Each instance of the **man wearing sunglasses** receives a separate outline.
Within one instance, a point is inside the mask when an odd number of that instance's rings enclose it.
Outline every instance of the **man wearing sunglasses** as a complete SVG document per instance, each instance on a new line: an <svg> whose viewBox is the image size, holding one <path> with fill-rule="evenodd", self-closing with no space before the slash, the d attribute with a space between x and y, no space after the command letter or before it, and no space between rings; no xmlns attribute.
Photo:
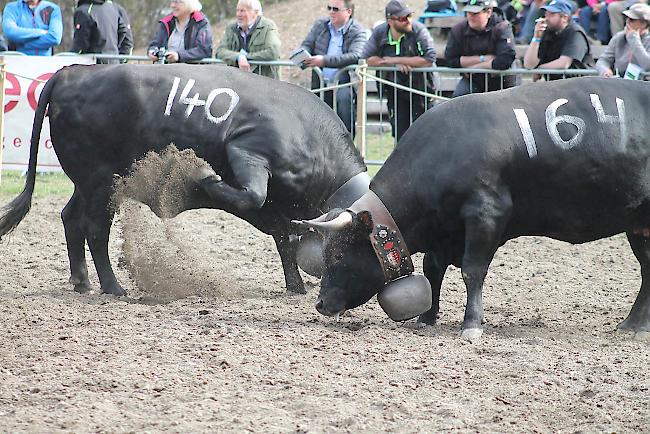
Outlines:
<svg viewBox="0 0 650 434"><path fill-rule="evenodd" d="M467 16L466 20L455 25L450 32L445 51L445 59L449 67L462 68L475 68L501 70L508 70L512 65L516 55L511 24L494 11L497 5L496 0L470 0L463 9ZM472 93L491 91L515 86L515 77L511 75L489 74L468 74L464 73L454 92L454 97Z"/></svg>
<svg viewBox="0 0 650 434"><path fill-rule="evenodd" d="M365 30L357 21L352 18L354 13L354 5L352 0L328 0L327 5L328 17L317 20L313 25L309 33L300 46L313 56L302 63L307 67L321 67L325 85L333 85L337 79L339 84L350 83L350 76L348 72L338 73L339 69L350 65L357 64L362 53L366 40ZM332 108L335 94L336 96L336 111L348 130L353 133L355 112L354 105L357 90L352 87L343 87L333 91L325 91L324 96L325 102ZM320 81L316 73L312 73L312 89L320 88Z"/></svg>
<svg viewBox="0 0 650 434"><path fill-rule="evenodd" d="M382 72L381 77L401 85L422 91L432 92L436 89L435 82L436 78L432 72L411 72L414 68L435 66L436 56L432 38L424 25L412 19L413 12L403 0L390 0L385 7L386 22L379 25L374 29L361 57L366 58L369 66L394 67L399 71ZM410 125L432 105L430 99L389 85L382 85L381 93L387 97L390 121L393 136L398 140Z"/></svg>

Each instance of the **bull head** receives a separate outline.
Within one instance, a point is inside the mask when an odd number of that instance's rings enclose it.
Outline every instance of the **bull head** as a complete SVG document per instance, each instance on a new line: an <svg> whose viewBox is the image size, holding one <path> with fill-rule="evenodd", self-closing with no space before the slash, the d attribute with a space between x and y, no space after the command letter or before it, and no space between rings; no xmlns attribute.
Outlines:
<svg viewBox="0 0 650 434"><path fill-rule="evenodd" d="M356 213L338 209L331 211L327 214L311 220L296 222L304 227L315 229L323 236L323 255L324 265L320 291L316 306L317 310L321 313L328 316L337 316L348 310L365 303L383 287L384 280L382 270L370 243L369 235L372 230L372 215L366 211Z"/></svg>

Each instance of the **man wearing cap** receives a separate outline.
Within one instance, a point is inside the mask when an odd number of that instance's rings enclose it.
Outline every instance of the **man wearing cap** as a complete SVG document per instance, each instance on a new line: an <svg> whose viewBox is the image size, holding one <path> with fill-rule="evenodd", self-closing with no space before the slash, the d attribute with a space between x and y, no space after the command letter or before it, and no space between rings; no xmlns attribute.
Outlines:
<svg viewBox="0 0 650 434"><path fill-rule="evenodd" d="M650 71L650 5L638 3L633 5L623 13L626 19L625 29L615 35L610 41L605 51L598 60L596 66L601 76L608 77L620 76L637 79L640 71Z"/></svg>
<svg viewBox="0 0 650 434"><path fill-rule="evenodd" d="M573 4L568 0L552 0L549 4L542 7L545 13L544 18L539 20L535 28L534 36L524 56L524 67L528 69L583 69L593 66L593 60L590 53L588 38L583 28L571 20L573 12ZM566 78L562 74L545 75L547 80ZM540 79L537 75L534 80Z"/></svg>
<svg viewBox="0 0 650 434"><path fill-rule="evenodd" d="M452 29L448 39L445 51L445 59L449 67L464 68L478 68L500 70L506 70L512 67L515 56L514 38L510 23L497 14L493 13L493 9L496 5L495 0L471 0L463 9L467 17L464 21L455 25ZM491 74L477 74L464 74L453 93L454 97L472 93L491 91L515 86L515 77L511 75Z"/></svg>
<svg viewBox="0 0 650 434"><path fill-rule="evenodd" d="M386 22L379 25L374 29L365 47L362 57L366 59L369 66L396 67L398 72L389 71L381 74L382 78L421 91L434 92L436 78L432 72L411 72L414 68L435 66L436 55L432 38L424 25L412 19L413 12L403 0L390 0L385 7ZM431 104L429 98L383 84L379 90L387 97L390 122L393 136L398 140L406 130Z"/></svg>

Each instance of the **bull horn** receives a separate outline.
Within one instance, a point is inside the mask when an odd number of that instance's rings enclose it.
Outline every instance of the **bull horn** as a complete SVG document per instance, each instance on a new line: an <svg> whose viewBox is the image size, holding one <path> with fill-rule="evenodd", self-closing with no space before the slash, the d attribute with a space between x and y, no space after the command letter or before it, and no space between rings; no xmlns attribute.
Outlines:
<svg viewBox="0 0 650 434"><path fill-rule="evenodd" d="M342 229L352 224L353 218L351 213L346 211L342 213L335 218L329 221L324 221L324 217L327 215L322 215L314 219L310 220L293 220L292 223L301 225L309 227L315 229L319 231L332 231Z"/></svg>

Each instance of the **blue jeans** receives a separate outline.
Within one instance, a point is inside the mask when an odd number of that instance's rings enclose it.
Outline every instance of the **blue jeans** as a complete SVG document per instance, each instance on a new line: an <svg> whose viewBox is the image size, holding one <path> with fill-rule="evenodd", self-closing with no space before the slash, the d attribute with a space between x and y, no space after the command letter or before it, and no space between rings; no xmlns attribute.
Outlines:
<svg viewBox="0 0 650 434"><path fill-rule="evenodd" d="M606 4L601 10L601 12L596 15L596 37L601 43L606 44L608 43L611 37L609 16ZM591 35L590 28L591 20L594 15L592 7L586 6L579 11L579 23L588 35Z"/></svg>

